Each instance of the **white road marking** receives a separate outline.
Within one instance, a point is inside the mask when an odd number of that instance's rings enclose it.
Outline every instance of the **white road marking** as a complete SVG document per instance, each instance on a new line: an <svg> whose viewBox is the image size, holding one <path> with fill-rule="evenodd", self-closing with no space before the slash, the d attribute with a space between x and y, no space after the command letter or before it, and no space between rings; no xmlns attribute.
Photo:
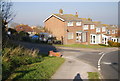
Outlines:
<svg viewBox="0 0 120 81"><path fill-rule="evenodd" d="M111 64L113 63L109 62L102 62L102 64L112 65Z"/></svg>
<svg viewBox="0 0 120 81"><path fill-rule="evenodd" d="M101 70L100 65L100 63L102 59L105 54L104 52L98 61L98 70L100 71Z"/></svg>
<svg viewBox="0 0 120 81"><path fill-rule="evenodd" d="M99 55L103 54L103 52L100 52Z"/></svg>

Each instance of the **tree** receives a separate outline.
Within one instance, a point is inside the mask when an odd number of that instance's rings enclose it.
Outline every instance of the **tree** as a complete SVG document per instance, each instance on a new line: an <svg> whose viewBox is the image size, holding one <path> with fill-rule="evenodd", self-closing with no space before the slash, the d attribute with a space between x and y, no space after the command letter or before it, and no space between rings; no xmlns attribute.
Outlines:
<svg viewBox="0 0 120 81"><path fill-rule="evenodd" d="M15 16L13 13L12 9L13 3L8 0L1 0L0 3L0 5L1 13L0 13L2 17L1 16L2 20L3 27L7 27L5 26L11 21L12 21Z"/></svg>
<svg viewBox="0 0 120 81"><path fill-rule="evenodd" d="M11 1L7 0L0 0L0 19L2 23L2 41L3 39L2 43L3 49L5 45L6 47L7 43L6 45L8 39L9 39L7 35L7 33L6 28L9 22L12 21L15 16L13 13L13 12L12 8L13 4Z"/></svg>

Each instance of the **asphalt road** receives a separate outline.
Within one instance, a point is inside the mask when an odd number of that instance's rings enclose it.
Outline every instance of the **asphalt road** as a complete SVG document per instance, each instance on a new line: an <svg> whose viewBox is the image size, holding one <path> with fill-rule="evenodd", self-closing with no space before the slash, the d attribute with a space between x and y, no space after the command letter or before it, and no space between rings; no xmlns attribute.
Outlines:
<svg viewBox="0 0 120 81"><path fill-rule="evenodd" d="M101 70L100 71L104 79L118 79L118 51L110 51L112 50L106 51L104 50L103 52L105 53L105 54L100 63L101 65ZM73 50L65 49L60 49L58 50L62 52L61 53L65 56L72 56L80 60L89 64L93 66L97 69L98 67L98 61L100 58L102 54L100 54L102 51L103 50L97 51L99 50L95 51L90 50L92 51L84 50L77 50L71 49ZM104 52L108 52L106 53Z"/></svg>
<svg viewBox="0 0 120 81"><path fill-rule="evenodd" d="M118 51L112 51L114 52L106 53L101 62L101 73L103 76L103 78L110 79L118 79L118 72L119 74L118 67Z"/></svg>

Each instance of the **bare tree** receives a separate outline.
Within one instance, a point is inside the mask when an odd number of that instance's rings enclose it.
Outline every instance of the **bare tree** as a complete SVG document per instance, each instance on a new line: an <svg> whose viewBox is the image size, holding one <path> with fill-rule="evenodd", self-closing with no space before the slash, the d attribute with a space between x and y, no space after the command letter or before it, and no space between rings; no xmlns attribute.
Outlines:
<svg viewBox="0 0 120 81"><path fill-rule="evenodd" d="M0 19L2 22L2 47L4 48L7 44L7 42L9 39L7 35L7 33L6 29L9 22L12 21L15 16L12 9L13 3L9 0L0 0Z"/></svg>
<svg viewBox="0 0 120 81"><path fill-rule="evenodd" d="M9 0L0 0L0 4L1 14L0 12L2 21L2 27L5 28L7 24L11 21L12 21L15 16L12 9L13 3Z"/></svg>

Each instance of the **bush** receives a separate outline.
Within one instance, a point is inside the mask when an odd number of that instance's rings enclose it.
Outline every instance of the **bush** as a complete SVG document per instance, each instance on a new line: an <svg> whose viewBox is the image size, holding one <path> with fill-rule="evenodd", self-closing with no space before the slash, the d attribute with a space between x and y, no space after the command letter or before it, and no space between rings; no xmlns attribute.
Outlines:
<svg viewBox="0 0 120 81"><path fill-rule="evenodd" d="M120 47L120 43L111 41L108 41L108 45L112 47Z"/></svg>
<svg viewBox="0 0 120 81"><path fill-rule="evenodd" d="M106 46L108 45L102 44L98 44L101 46Z"/></svg>
<svg viewBox="0 0 120 81"><path fill-rule="evenodd" d="M39 54L39 50L35 50L37 49L33 50L27 49L19 46L14 48L12 47L7 47L2 50L2 55L3 53L2 57L3 59L1 60L3 61L2 64L3 71L2 69L3 77L2 76L3 80L7 79L7 78L10 74L15 69L18 67L23 66L21 65L26 65L38 62L42 62L40 61L44 60L42 56L38 56Z"/></svg>
<svg viewBox="0 0 120 81"><path fill-rule="evenodd" d="M5 79L10 75L12 68L11 62L7 61L2 61L2 79L4 80Z"/></svg>

